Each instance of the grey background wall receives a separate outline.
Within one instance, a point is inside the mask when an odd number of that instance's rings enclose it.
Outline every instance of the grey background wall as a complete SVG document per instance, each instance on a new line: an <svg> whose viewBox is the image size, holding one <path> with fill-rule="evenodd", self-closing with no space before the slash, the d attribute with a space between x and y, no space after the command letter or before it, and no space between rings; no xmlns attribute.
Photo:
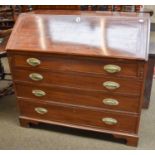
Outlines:
<svg viewBox="0 0 155 155"><path fill-rule="evenodd" d="M144 8L153 10L154 11L154 15L151 17L151 23L155 23L155 5L145 5Z"/></svg>

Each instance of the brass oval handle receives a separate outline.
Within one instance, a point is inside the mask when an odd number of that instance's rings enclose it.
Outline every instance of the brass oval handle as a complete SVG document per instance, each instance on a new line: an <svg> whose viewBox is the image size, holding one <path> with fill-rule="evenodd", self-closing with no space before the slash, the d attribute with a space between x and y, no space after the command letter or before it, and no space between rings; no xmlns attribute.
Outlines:
<svg viewBox="0 0 155 155"><path fill-rule="evenodd" d="M43 76L41 74L35 73L31 73L29 76L29 78L35 81L39 81L43 80Z"/></svg>
<svg viewBox="0 0 155 155"><path fill-rule="evenodd" d="M104 68L104 70L108 72L109 73L116 73L121 71L121 67L117 65L107 64L109 65L105 65Z"/></svg>
<svg viewBox="0 0 155 155"><path fill-rule="evenodd" d="M116 125L118 122L116 119L107 117L106 118L102 118L102 120L105 124L110 125Z"/></svg>
<svg viewBox="0 0 155 155"><path fill-rule="evenodd" d="M107 81L103 83L103 86L107 88L108 89L112 90L116 89L120 87L120 84L112 81Z"/></svg>
<svg viewBox="0 0 155 155"><path fill-rule="evenodd" d="M44 108L40 107L36 107L35 110L36 112L42 115L48 112L48 110Z"/></svg>
<svg viewBox="0 0 155 155"><path fill-rule="evenodd" d="M32 90L32 94L33 94L37 97L41 97L46 95L46 93L44 91L40 90Z"/></svg>
<svg viewBox="0 0 155 155"><path fill-rule="evenodd" d="M102 102L106 105L115 106L119 104L120 103L116 100L111 98L106 98L105 100L104 98Z"/></svg>
<svg viewBox="0 0 155 155"><path fill-rule="evenodd" d="M35 58L28 58L27 61L28 64L34 67L40 65L41 63L41 61L39 59Z"/></svg>

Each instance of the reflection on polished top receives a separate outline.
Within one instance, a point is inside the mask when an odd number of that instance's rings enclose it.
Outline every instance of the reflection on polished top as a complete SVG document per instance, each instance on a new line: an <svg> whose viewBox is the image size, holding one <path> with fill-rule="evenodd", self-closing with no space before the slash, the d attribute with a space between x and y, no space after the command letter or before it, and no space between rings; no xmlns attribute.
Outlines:
<svg viewBox="0 0 155 155"><path fill-rule="evenodd" d="M44 13L46 14L34 13L29 13L20 15L12 33L9 41L7 46L7 50L28 51L34 51L50 53L80 55L92 56L121 58L134 59L143 59L147 60L148 54L148 50L149 36L150 26L149 15L145 14L126 13L122 14L115 14L99 12L90 13L88 12L78 12L70 11L66 16L64 11L60 13L58 12Z"/></svg>

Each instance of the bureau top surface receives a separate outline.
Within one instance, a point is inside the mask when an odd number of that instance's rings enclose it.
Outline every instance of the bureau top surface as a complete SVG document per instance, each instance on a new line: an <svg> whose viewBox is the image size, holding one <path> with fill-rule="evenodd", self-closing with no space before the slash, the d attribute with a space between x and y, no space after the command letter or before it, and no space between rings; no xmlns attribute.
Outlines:
<svg viewBox="0 0 155 155"><path fill-rule="evenodd" d="M46 12L32 13L25 13L20 15L15 25L12 33L7 45L6 49L10 52L17 51L21 52L25 51L27 52L50 53L62 54L79 55L86 56L109 57L115 58L138 59L147 60L148 56L148 49L150 25L150 20L148 14L128 13L94 12L70 11L44 11Z"/></svg>

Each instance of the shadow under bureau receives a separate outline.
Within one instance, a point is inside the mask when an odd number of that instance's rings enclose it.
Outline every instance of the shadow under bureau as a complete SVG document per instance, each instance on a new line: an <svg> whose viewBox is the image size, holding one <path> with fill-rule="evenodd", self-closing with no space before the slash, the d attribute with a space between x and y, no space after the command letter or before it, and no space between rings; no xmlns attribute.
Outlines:
<svg viewBox="0 0 155 155"><path fill-rule="evenodd" d="M138 132L141 110L144 94L144 90L147 68L149 35L150 23L149 14L127 13L87 12L73 11L44 11L36 13L29 13L21 14L16 23L7 46L7 50L15 88L20 115L19 117L21 126L27 126L31 123L45 123L58 125L111 134L115 137L126 139L128 145L136 146L138 142Z"/></svg>

